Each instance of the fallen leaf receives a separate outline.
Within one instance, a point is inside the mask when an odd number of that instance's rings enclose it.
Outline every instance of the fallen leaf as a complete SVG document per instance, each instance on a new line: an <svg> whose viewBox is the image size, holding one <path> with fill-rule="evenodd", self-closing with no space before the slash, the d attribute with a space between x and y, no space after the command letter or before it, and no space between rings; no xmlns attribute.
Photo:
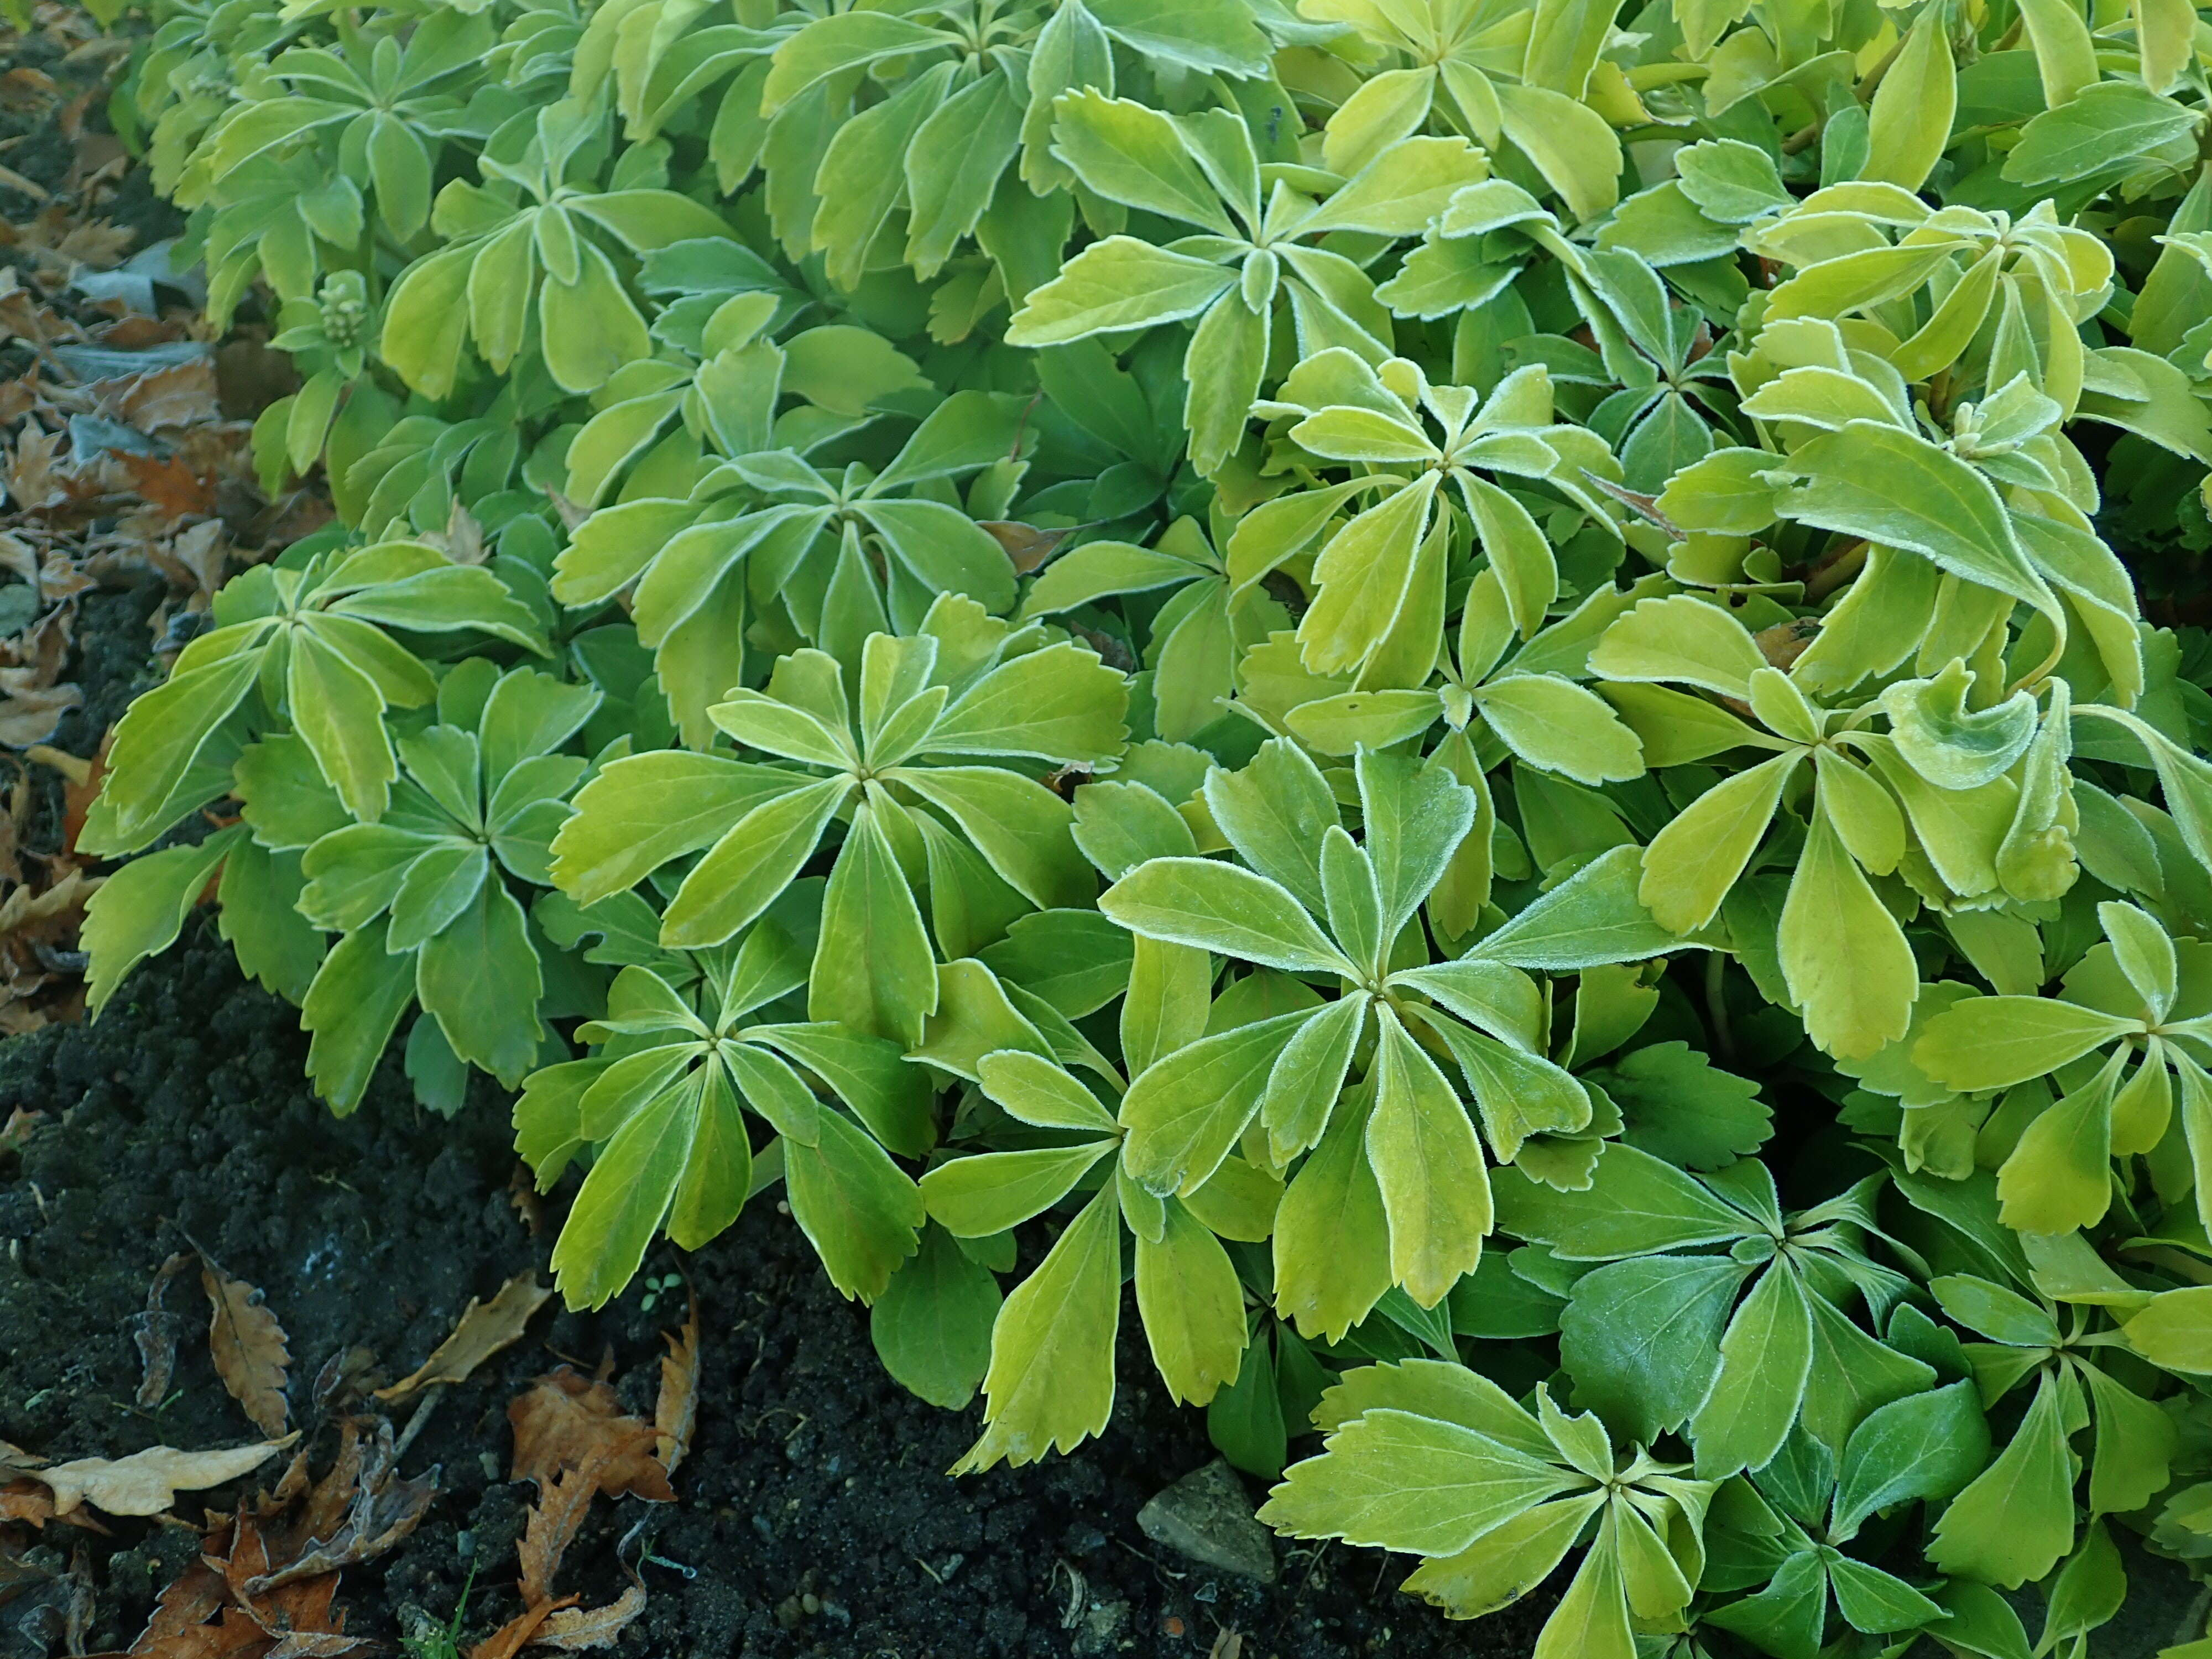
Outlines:
<svg viewBox="0 0 2212 1659"><path fill-rule="evenodd" d="M178 458L121 454L115 458L128 472L136 488L136 494L171 518L213 514L216 510L216 480L196 474L186 463Z"/></svg>
<svg viewBox="0 0 2212 1659"><path fill-rule="evenodd" d="M611 1449L603 1448L586 1468L562 1471L528 1513L524 1535L518 1544L519 1588L526 1606L538 1606L551 1600L552 1583L567 1547L573 1540L611 1460Z"/></svg>
<svg viewBox="0 0 2212 1659"><path fill-rule="evenodd" d="M37 182L4 166L0 166L0 186L11 190L28 197L34 201L42 203L50 199L50 193Z"/></svg>
<svg viewBox="0 0 2212 1659"><path fill-rule="evenodd" d="M64 776L64 851L74 854L92 803L100 791L107 768L107 756L112 744L114 729L112 726L105 735L95 757L88 760L39 744L25 749L25 758L55 769Z"/></svg>
<svg viewBox="0 0 2212 1659"><path fill-rule="evenodd" d="M215 1365L227 1389L255 1425L271 1437L283 1433L289 1415L284 1389L290 1358L285 1333L273 1312L264 1305L260 1290L227 1276L203 1255L202 1282L212 1305L209 1341Z"/></svg>
<svg viewBox="0 0 2212 1659"><path fill-rule="evenodd" d="M35 1528L42 1528L47 1521L57 1517L52 1492L30 1479L19 1479L0 1486L0 1523L16 1522L27 1524Z"/></svg>
<svg viewBox="0 0 2212 1659"><path fill-rule="evenodd" d="M21 748L44 744L55 734L64 714L84 702L81 688L72 683L34 688L9 689L0 699L0 746Z"/></svg>
<svg viewBox="0 0 2212 1659"><path fill-rule="evenodd" d="M141 373L112 392L105 383L95 386L108 413L145 433L196 426L221 419L216 363L211 356L203 356Z"/></svg>
<svg viewBox="0 0 2212 1659"><path fill-rule="evenodd" d="M377 1644L367 1638L330 1632L289 1632L258 1659L343 1659L346 1656L374 1650Z"/></svg>
<svg viewBox="0 0 2212 1659"><path fill-rule="evenodd" d="M135 1399L143 1409L156 1409L167 1397L173 1375L179 1326L179 1316L166 1310L164 1301L168 1284L191 1258L181 1252L167 1258L149 1285L144 1311L129 1324L142 1361L142 1382Z"/></svg>
<svg viewBox="0 0 2212 1659"><path fill-rule="evenodd" d="M1019 521L983 520L978 524L999 543L1018 574L1030 574L1042 567L1075 530L1089 526L1046 529Z"/></svg>
<svg viewBox="0 0 2212 1659"><path fill-rule="evenodd" d="M0 1154L18 1152L28 1144L38 1126L46 1117L46 1113L18 1107L12 1110L4 1126L0 1126Z"/></svg>
<svg viewBox="0 0 2212 1659"><path fill-rule="evenodd" d="M435 1475L424 1475L419 1480L402 1480L388 1471L385 1477L363 1485L354 1495L352 1511L330 1537L315 1537L295 1561L248 1578L241 1588L246 1595L260 1595L293 1582L372 1561L404 1540L427 1514L439 1489Z"/></svg>
<svg viewBox="0 0 2212 1659"><path fill-rule="evenodd" d="M217 1486L252 1471L297 1439L296 1432L278 1440L243 1447L192 1453L159 1445L115 1461L89 1457L34 1471L33 1475L53 1491L57 1513L66 1514L88 1502L112 1516L153 1516L168 1510L179 1491L198 1491Z"/></svg>
<svg viewBox="0 0 2212 1659"><path fill-rule="evenodd" d="M604 1382L587 1379L565 1365L538 1381L510 1403L508 1413L516 1442L512 1480L533 1481L544 1492L562 1470L583 1468L602 1444L620 1447L621 1455L610 1462L601 1488L614 1496L635 1496L651 1502L674 1502L666 1471L649 1449L656 1437L652 1426L621 1412L614 1390Z"/></svg>
<svg viewBox="0 0 2212 1659"><path fill-rule="evenodd" d="M530 1640L529 1645L571 1651L610 1648L645 1608L647 1595L641 1586L632 1584L615 1602L596 1609L568 1608L550 1614Z"/></svg>
<svg viewBox="0 0 2212 1659"><path fill-rule="evenodd" d="M540 1287L534 1271L510 1279L487 1304L472 1297L453 1332L415 1373L388 1388L375 1391L374 1398L387 1403L404 1399L428 1385L463 1382L488 1358L519 1340L530 1317L552 1295L550 1287Z"/></svg>
<svg viewBox="0 0 2212 1659"><path fill-rule="evenodd" d="M581 1597L572 1595L557 1601L527 1609L491 1636L470 1649L465 1659L513 1659L551 1614L576 1604Z"/></svg>
<svg viewBox="0 0 2212 1659"><path fill-rule="evenodd" d="M526 1165L518 1163L512 1173L507 1190L509 1201L532 1237L537 1237L542 1233L545 1218L544 1204L536 1190L534 1177Z"/></svg>
<svg viewBox="0 0 2212 1659"><path fill-rule="evenodd" d="M660 1360L661 1376L655 1414L656 1455L667 1474L672 1476L688 1454L695 1430L697 1407L698 1322L696 1299L680 1334L664 1333L671 1352Z"/></svg>

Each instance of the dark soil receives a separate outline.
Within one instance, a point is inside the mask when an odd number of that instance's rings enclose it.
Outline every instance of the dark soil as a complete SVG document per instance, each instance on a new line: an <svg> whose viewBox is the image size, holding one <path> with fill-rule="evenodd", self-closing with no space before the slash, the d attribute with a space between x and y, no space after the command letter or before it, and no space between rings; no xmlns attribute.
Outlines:
<svg viewBox="0 0 2212 1659"><path fill-rule="evenodd" d="M1152 1375L1133 1310L1125 1316L1121 1393L1109 1433L1070 1457L957 1481L942 1474L979 1431L978 1412L941 1413L890 1384L872 1352L865 1311L837 1297L793 1225L765 1194L728 1235L695 1257L659 1252L647 1276L683 1271L697 1297L703 1334L698 1435L673 1507L602 1500L565 1563L561 1586L610 1601L640 1560L651 1601L617 1650L635 1655L1007 1659L1126 1652L1207 1655L1221 1628L1243 1632L1247 1659L1527 1653L1540 1612L1457 1626L1392 1589L1408 1565L1371 1552L1279 1548L1274 1586L1223 1577L1160 1551L1134 1525L1146 1498L1213 1455L1197 1414L1171 1407ZM486 1086L453 1124L420 1111L392 1057L359 1114L337 1121L306 1089L295 1012L240 979L226 948L207 933L143 968L97 1025L52 1027L0 1046L0 1121L16 1106L47 1111L49 1122L0 1178L0 1437L49 1456L118 1455L157 1443L198 1449L253 1437L208 1359L195 1274L172 1283L167 1302L182 1327L173 1399L153 1413L132 1406L142 1373L131 1331L160 1262L193 1242L264 1293L290 1335L292 1410L326 1459L333 1435L312 1415L313 1380L333 1356L365 1346L382 1381L410 1371L448 1331L467 1299L544 1261L560 1201L533 1238L508 1197L514 1164L502 1101ZM440 1401L405 1462L410 1475L438 1465L442 1493L411 1540L342 1583L352 1630L388 1638L449 1620L475 1565L466 1633L477 1636L515 1612L514 1549L533 1488L508 1482L507 1400L564 1358L592 1370L610 1352L625 1404L650 1416L664 1332L682 1322L681 1286L646 1309L642 1283L597 1316L543 1310L523 1342ZM124 1522L94 1547L92 1647L127 1646L196 1543L176 1526ZM0 1607L0 1656L58 1652L58 1585ZM42 1559L58 1570L82 1534L48 1528Z"/></svg>

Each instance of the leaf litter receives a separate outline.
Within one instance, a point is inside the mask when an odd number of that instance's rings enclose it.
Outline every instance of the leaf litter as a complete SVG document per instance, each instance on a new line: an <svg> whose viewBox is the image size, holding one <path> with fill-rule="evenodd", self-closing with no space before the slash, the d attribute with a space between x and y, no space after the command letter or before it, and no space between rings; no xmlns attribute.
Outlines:
<svg viewBox="0 0 2212 1659"><path fill-rule="evenodd" d="M216 589L234 568L265 559L329 517L328 502L306 489L265 499L254 479L250 452L252 416L292 386L238 368L276 360L249 329L218 340L202 317L198 277L170 269L167 246L115 217L133 161L119 139L89 121L130 52L128 39L100 35L88 14L50 5L28 29L0 27L7 109L22 122L58 130L70 158L64 170L33 177L0 167L0 185L33 204L29 216L0 215L0 1036L82 1018L80 924L100 871L75 850L82 805L96 790L100 731L70 723L88 701L77 664L83 601L99 593L153 587L161 595L149 619L144 653L167 664L203 623ZM61 836L32 833L58 782L70 798ZM53 75L27 62L34 50L53 56Z"/></svg>

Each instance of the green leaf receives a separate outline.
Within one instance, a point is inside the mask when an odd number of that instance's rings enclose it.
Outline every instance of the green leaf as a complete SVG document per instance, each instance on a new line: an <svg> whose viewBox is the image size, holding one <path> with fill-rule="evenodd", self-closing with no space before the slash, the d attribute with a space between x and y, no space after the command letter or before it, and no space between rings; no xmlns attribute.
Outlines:
<svg viewBox="0 0 2212 1659"><path fill-rule="evenodd" d="M1720 1364L1706 1399L1700 1403L1689 1425L1699 1479L1719 1480L1745 1468L1761 1468L1776 1454L1796 1419L1809 1373L1813 1352L1811 1313L1806 1292L1793 1267L1778 1261L1765 1271L1731 1319L1719 1346Z"/></svg>
<svg viewBox="0 0 2212 1659"><path fill-rule="evenodd" d="M1569 1304L1559 1317L1562 1362L1575 1380L1575 1404L1597 1412L1622 1437L1645 1444L1686 1423L1709 1393L1729 1312L1749 1269L1727 1258L1650 1255L1599 1267L1576 1280Z"/></svg>
<svg viewBox="0 0 2212 1659"><path fill-rule="evenodd" d="M1210 954L1195 947L1137 936L1119 1025L1123 1060L1132 1075L1141 1073L1159 1058L1197 1040L1203 1035L1215 967Z"/></svg>
<svg viewBox="0 0 2212 1659"><path fill-rule="evenodd" d="M2020 1426L1993 1462L1953 1500L1936 1522L1928 1559L1941 1571L2009 1589L2045 1574L2071 1548L2074 1536L2073 1472L2055 1379L2046 1372Z"/></svg>
<svg viewBox="0 0 2212 1659"><path fill-rule="evenodd" d="M1245 766L1233 772L1217 768L1208 770L1203 787L1205 803L1217 827L1248 866L1290 890L1307 910L1318 915L1325 908L1319 862L1322 840L1327 830L1339 823L1338 805L1317 766L1297 744L1279 737L1265 742Z"/></svg>
<svg viewBox="0 0 2212 1659"><path fill-rule="evenodd" d="M453 1052L514 1088L531 1068L538 1054L542 1029L537 1006L543 982L538 956L529 939L522 907L501 884L486 880L453 922L422 945L416 957L416 994L425 1010L435 1016Z"/></svg>
<svg viewBox="0 0 2212 1659"><path fill-rule="evenodd" d="M825 1111L820 1115L821 1139L815 1147L783 1140L787 1193L793 1218L813 1244L833 1285L846 1297L868 1303L882 1294L902 1262L916 1253L926 1212L921 1193L877 1142L839 1114Z"/></svg>
<svg viewBox="0 0 2212 1659"><path fill-rule="evenodd" d="M1259 1512L1261 1520L1293 1537L1340 1537L1349 1543L1433 1556L1453 1556L1520 1513L1582 1485L1581 1477L1464 1426L1389 1408L1375 1408L1346 1423L1331 1435L1323 1454L1293 1466Z"/></svg>
<svg viewBox="0 0 2212 1659"><path fill-rule="evenodd" d="M1042 910L1070 909L1087 906L1097 894L1097 878L1073 837L1073 810L1054 792L1008 769L989 767L900 768L893 776L951 817L1001 878Z"/></svg>
<svg viewBox="0 0 2212 1659"><path fill-rule="evenodd" d="M1259 1109L1273 1069L1297 1030L1315 1015L1302 1009L1218 1032L1164 1055L1133 1080L1119 1114L1128 1137L1123 1159L1131 1176L1158 1194L1189 1194L1212 1176Z"/></svg>
<svg viewBox="0 0 2212 1659"><path fill-rule="evenodd" d="M1231 237L1237 228L1172 116L1127 99L1115 99L1086 89L1065 94L1054 100L1053 154L1091 190L1110 200Z"/></svg>
<svg viewBox="0 0 2212 1659"><path fill-rule="evenodd" d="M1270 51L1268 38L1254 24L1252 9L1232 0L1195 0L1191 3L1163 0L1097 0L1089 8L1106 32L1139 53L1169 65L1240 76L1265 76Z"/></svg>
<svg viewBox="0 0 2212 1659"><path fill-rule="evenodd" d="M1918 985L1913 953L1891 911L1880 900L1826 815L1816 814L1784 907L1777 939L1780 964L1791 994L1803 1010L1808 1034L1822 1049L1844 1059L1869 1057L1906 1031Z"/></svg>
<svg viewBox="0 0 2212 1659"><path fill-rule="evenodd" d="M923 746L931 753L1030 757L1068 765L1097 763L1119 755L1126 741L1125 715L1128 694L1125 678L1103 665L1094 652L1069 641L1027 653L992 670L963 692L933 725Z"/></svg>
<svg viewBox="0 0 2212 1659"><path fill-rule="evenodd" d="M1164 1231L1157 1242L1139 1235L1135 1242L1135 1292L1150 1350L1171 1399L1179 1403L1206 1404L1238 1375L1247 1336L1243 1293L1234 1267L1217 1237L1179 1202L1170 1200L1164 1206Z"/></svg>
<svg viewBox="0 0 2212 1659"><path fill-rule="evenodd" d="M942 1409L963 1410L980 1385L988 1363L992 1329L1002 1303L996 1279L988 1270L969 1259L941 1228L926 1228L917 1254L895 1273L871 1309L871 1340L888 1372L909 1391Z"/></svg>
<svg viewBox="0 0 2212 1659"><path fill-rule="evenodd" d="M2056 999L2008 996L1972 998L1959 1001L1929 1020L1912 1051L1912 1064L1948 1087L1962 1091L2000 1089L2049 1073L2139 1026L2139 1022Z"/></svg>
<svg viewBox="0 0 2212 1659"><path fill-rule="evenodd" d="M1492 1219L1490 1187L1483 1154L1474 1127L1447 1079L1389 1010L1379 1009L1376 1107L1367 1123L1366 1144L1389 1221L1393 1277L1422 1308L1432 1308L1478 1261Z"/></svg>
<svg viewBox="0 0 2212 1659"><path fill-rule="evenodd" d="M2021 550L2002 503L1984 474L1946 451L1893 425L1855 419L1837 431L1821 434L1793 453L1789 464L1808 481L1785 494L1779 507L1783 516L1811 526L1917 552L1963 580L1989 587L2053 615L2057 601Z"/></svg>
<svg viewBox="0 0 2212 1659"><path fill-rule="evenodd" d="M760 915L789 884L812 854L825 827L851 796L851 780L840 776L811 782L753 804L741 796L740 814L684 878L662 919L661 940L673 948L720 944ZM600 818L595 811L607 798L592 793L617 777L612 769L578 794L578 815L556 839L554 874L566 890L582 900L600 895L605 882L578 878L577 863L599 850L596 843L626 827L614 811ZM694 794L703 819L736 793L726 785L740 781L708 775ZM622 776L622 786L642 786L637 808L646 808L653 785L666 769L656 766ZM682 844L672 833L663 844Z"/></svg>
<svg viewBox="0 0 2212 1659"><path fill-rule="evenodd" d="M1622 1136L1627 1143L1672 1164L1695 1170L1712 1170L1757 1152L1772 1133L1772 1110L1759 1098L1759 1085L1717 1068L1682 1042L1667 1042L1636 1049L1612 1065L1588 1074L1620 1109L1626 1125Z"/></svg>
<svg viewBox="0 0 2212 1659"><path fill-rule="evenodd" d="M1795 748L1721 780L1682 809L1655 837L1643 853L1643 876L1636 895L1660 925L1682 934L1703 927L1713 918L1765 836L1785 788L1805 755Z"/></svg>
<svg viewBox="0 0 2212 1659"><path fill-rule="evenodd" d="M2191 1286L2159 1292L2123 1324L2122 1329L2130 1347L2162 1369L2191 1374L2212 1373L2212 1287Z"/></svg>
<svg viewBox="0 0 2212 1659"><path fill-rule="evenodd" d="M2139 83L2116 81L2083 87L2070 100L2039 113L2022 128L2020 142L2007 154L2002 173L2009 183L2041 186L2084 179L2122 167L2191 131L2201 119L2196 113Z"/></svg>
<svg viewBox="0 0 2212 1659"><path fill-rule="evenodd" d="M1643 851L1628 845L1608 849L1538 897L1471 948L1469 955L1525 969L1561 973L1611 963L1638 961L1664 954L1683 943L1678 936L1657 923L1638 896Z"/></svg>
<svg viewBox="0 0 2212 1659"><path fill-rule="evenodd" d="M1004 1461L1017 1466L1038 1460L1051 1448L1065 1451L1107 1426L1114 1394L1114 1344L1118 1322L1121 1282L1120 1221L1110 1183L1065 1230L1034 1273L1007 1297L994 1330L986 1389L986 1431L951 1470L955 1474L980 1472Z"/></svg>
<svg viewBox="0 0 2212 1659"><path fill-rule="evenodd" d="M1990 1436L1972 1383L1963 1381L1894 1401L1871 1413L1852 1433L1840 1461L1831 1534L1840 1541L1851 1538L1874 1512L1913 1499L1940 1500L1961 1491L1981 1471L1990 1455Z"/></svg>
<svg viewBox="0 0 2212 1659"><path fill-rule="evenodd" d="M1475 703L1498 738L1522 760L1592 786L1640 776L1644 769L1640 740L1595 693L1570 681L1550 675L1510 675L1486 684L1476 693Z"/></svg>
<svg viewBox="0 0 2212 1659"><path fill-rule="evenodd" d="M323 775L356 819L372 823L381 816L398 768L382 719L384 698L374 680L310 630L296 630L288 658L286 698L299 731Z"/></svg>
<svg viewBox="0 0 2212 1659"><path fill-rule="evenodd" d="M1341 973L1356 977L1358 970L1328 939L1291 894L1273 880L1236 866L1196 858L1155 858L1123 878L1100 896L1099 909L1132 932L1293 972Z"/></svg>
<svg viewBox="0 0 2212 1659"><path fill-rule="evenodd" d="M318 1092L343 1116L360 1104L382 1052L415 993L413 964L407 958L386 952L383 925L374 922L343 939L325 958L302 1003L301 1028L313 1034L307 1068Z"/></svg>
<svg viewBox="0 0 2212 1659"><path fill-rule="evenodd" d="M79 941L91 959L87 975L88 1002L95 1017L133 967L174 942L221 863L244 836L235 829L215 834L196 847L176 848L131 860L101 883L86 906Z"/></svg>
<svg viewBox="0 0 2212 1659"><path fill-rule="evenodd" d="M937 973L929 939L907 878L884 829L872 784L870 798L860 804L830 875L823 903L821 933L807 994L809 1018L837 1021L863 1032L914 1047L922 1042L924 1020L938 1006Z"/></svg>
<svg viewBox="0 0 2212 1659"><path fill-rule="evenodd" d="M1035 348L1066 344L1097 335L1141 329L1194 316L1210 307L1237 282L1236 273L1212 262L1152 246L1128 235L1114 235L1091 244L1063 266L1057 276L1030 292L1006 329L1008 344Z"/></svg>
<svg viewBox="0 0 2212 1659"><path fill-rule="evenodd" d="M1743 1212L1723 1202L1701 1182L1634 1146L1607 1142L1597 1160L1591 1186L1580 1192L1565 1192L1541 1185L1510 1169L1499 1169L1492 1176L1500 1231L1547 1245L1570 1261L1602 1261L1730 1240L1762 1230Z"/></svg>
<svg viewBox="0 0 2212 1659"><path fill-rule="evenodd" d="M1043 1212L1067 1194L1100 1158L1115 1150L1112 1139L1078 1146L994 1153L953 1159L927 1172L920 1186L931 1218L953 1237L975 1238L1002 1232Z"/></svg>
<svg viewBox="0 0 2212 1659"><path fill-rule="evenodd" d="M551 1258L557 1286L572 1309L602 1307L633 1279L674 1197L686 1163L696 1121L702 1073L692 1077L660 1092L626 1121L594 1161L564 1224Z"/></svg>
<svg viewBox="0 0 2212 1659"><path fill-rule="evenodd" d="M1948 145L1957 101L1957 82L1947 25L1941 12L1923 9L1905 36L1875 94L1869 111L1869 152L1858 177L1917 191Z"/></svg>
<svg viewBox="0 0 2212 1659"><path fill-rule="evenodd" d="M1364 1113L1349 1109L1337 1112L1312 1155L1297 1169L1277 1212L1273 1252L1278 1314L1294 1320L1301 1334L1336 1341L1367 1315L1392 1282L1388 1224L1377 1182L1364 1148Z"/></svg>

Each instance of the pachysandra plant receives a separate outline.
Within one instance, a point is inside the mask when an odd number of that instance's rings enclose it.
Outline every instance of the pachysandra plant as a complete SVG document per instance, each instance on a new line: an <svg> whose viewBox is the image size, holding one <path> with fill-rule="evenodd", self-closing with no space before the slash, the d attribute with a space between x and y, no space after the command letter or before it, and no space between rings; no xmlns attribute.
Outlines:
<svg viewBox="0 0 2212 1659"><path fill-rule="evenodd" d="M919 6L158 0L112 112L191 216L173 263L204 262L216 321L259 311L301 379L254 427L264 481L325 476L340 520L222 589L206 630L120 722L79 848L117 859L87 918L94 1010L129 1006L134 967L213 915L246 972L304 1008L312 1082L341 1111L374 1098L382 1057L437 1112L518 1085L517 1143L548 1192L573 1191L554 1266L573 1304L606 1305L664 1250L700 1249L775 1185L902 1385L986 1418L963 1470L1073 1450L1112 1420L1125 1281L1154 1367L1291 1531L1419 1555L1408 1589L1474 1618L1563 1571L1540 1655L2081 1654L2140 1577L2212 1561L2212 651L2197 627L2212 528L2212 39L2188 0L1856 6L1428 0L933 0Z"/></svg>

